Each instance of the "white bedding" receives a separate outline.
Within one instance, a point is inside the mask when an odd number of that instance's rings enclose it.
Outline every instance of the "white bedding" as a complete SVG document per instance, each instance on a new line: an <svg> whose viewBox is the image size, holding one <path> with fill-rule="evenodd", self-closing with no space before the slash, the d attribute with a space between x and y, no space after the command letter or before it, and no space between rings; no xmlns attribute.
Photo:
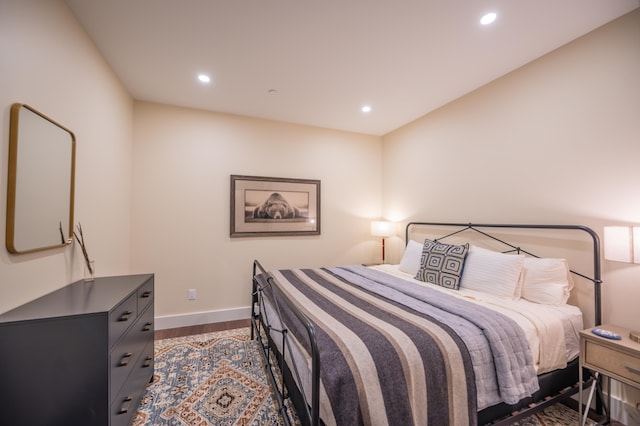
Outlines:
<svg viewBox="0 0 640 426"><path fill-rule="evenodd" d="M530 302L524 299L514 300L468 289L451 290L414 279L412 275L401 271L398 265L383 264L371 267L379 270L394 275L411 282L453 295L498 311L512 319L524 330L531 349L537 373L540 374L564 367L579 354L579 331L583 329L583 321L582 314L579 308L568 304L559 306L547 305Z"/></svg>

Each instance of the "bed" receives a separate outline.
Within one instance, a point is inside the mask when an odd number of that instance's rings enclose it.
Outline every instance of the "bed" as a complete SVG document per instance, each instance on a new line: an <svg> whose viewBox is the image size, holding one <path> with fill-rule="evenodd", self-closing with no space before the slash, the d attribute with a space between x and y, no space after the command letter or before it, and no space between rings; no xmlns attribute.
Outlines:
<svg viewBox="0 0 640 426"><path fill-rule="evenodd" d="M331 268L267 270L256 259L253 266L252 307L252 338L260 339L269 367L271 379L285 423L299 422L304 425L411 424L440 424L463 425L510 423L578 391L579 331L587 325L600 325L600 251L597 233L586 227L575 225L525 225L410 222L405 229L405 252L399 265L347 265ZM578 280L582 291L588 282L591 305L580 308L567 303ZM577 264L592 270L589 274L574 271L574 257Z"/></svg>

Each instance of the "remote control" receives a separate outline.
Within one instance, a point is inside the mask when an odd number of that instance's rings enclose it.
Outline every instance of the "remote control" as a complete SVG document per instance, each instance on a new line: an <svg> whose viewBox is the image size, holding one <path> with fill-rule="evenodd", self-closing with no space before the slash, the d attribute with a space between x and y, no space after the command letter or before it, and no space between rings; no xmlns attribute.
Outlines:
<svg viewBox="0 0 640 426"><path fill-rule="evenodd" d="M602 337L609 339L617 340L621 340L621 335L618 334L611 331L606 330L598 328L593 328L592 331L595 334Z"/></svg>

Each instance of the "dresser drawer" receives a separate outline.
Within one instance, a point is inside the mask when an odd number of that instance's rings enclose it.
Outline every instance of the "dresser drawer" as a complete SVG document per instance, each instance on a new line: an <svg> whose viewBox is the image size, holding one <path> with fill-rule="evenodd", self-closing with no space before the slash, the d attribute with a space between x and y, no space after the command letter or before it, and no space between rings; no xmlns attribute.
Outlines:
<svg viewBox="0 0 640 426"><path fill-rule="evenodd" d="M152 307L142 313L135 325L132 329L132 332L138 334L138 339L142 340L146 342L153 341L154 337L154 311Z"/></svg>
<svg viewBox="0 0 640 426"><path fill-rule="evenodd" d="M117 345L112 351L110 355L111 376L110 393L110 400L113 400L134 368L145 346L145 342L140 340L135 333L128 333Z"/></svg>
<svg viewBox="0 0 640 426"><path fill-rule="evenodd" d="M136 412L140 401L146 388L135 387L140 383L133 383L129 381L126 387L120 395L116 399L111 406L111 419L110 426L128 426Z"/></svg>
<svg viewBox="0 0 640 426"><path fill-rule="evenodd" d="M146 387L153 375L153 355L154 345L151 341L144 349L128 379L118 394L113 400L111 406L111 426L128 426L136 412L140 401L146 392Z"/></svg>
<svg viewBox="0 0 640 426"><path fill-rule="evenodd" d="M137 315L137 292L132 294L113 310L109 315L109 335L110 347L114 345L123 334L136 319Z"/></svg>
<svg viewBox="0 0 640 426"><path fill-rule="evenodd" d="M141 356L137 364L137 368L141 369L144 373L140 373L147 376L150 381L154 372L154 341L149 342L143 351Z"/></svg>
<svg viewBox="0 0 640 426"><path fill-rule="evenodd" d="M150 278L138 291L138 312L142 312L153 300L154 296L154 282Z"/></svg>
<svg viewBox="0 0 640 426"><path fill-rule="evenodd" d="M631 355L606 346L601 345L596 342L586 341L585 343L584 364L588 367L593 367L598 370L605 372L609 376L637 387L640 386L640 358Z"/></svg>
<svg viewBox="0 0 640 426"><path fill-rule="evenodd" d="M120 390L126 380L134 369L139 366L143 351L148 344L153 342L153 309L147 309L128 331L113 349L110 355L111 377L111 385L110 400L114 399Z"/></svg>

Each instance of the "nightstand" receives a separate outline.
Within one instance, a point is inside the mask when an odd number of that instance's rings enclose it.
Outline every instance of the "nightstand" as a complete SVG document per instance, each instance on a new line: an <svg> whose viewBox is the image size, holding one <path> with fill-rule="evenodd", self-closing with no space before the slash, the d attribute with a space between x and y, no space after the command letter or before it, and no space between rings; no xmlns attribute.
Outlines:
<svg viewBox="0 0 640 426"><path fill-rule="evenodd" d="M580 362L579 381L580 385L579 400L580 425L583 425L586 419L582 417L583 391L582 387L583 379L583 367L606 376L609 386L611 378L640 389L640 344L628 338L631 330L610 324L606 324L597 327L621 335L622 339L618 340L609 339L593 334L590 328L580 332ZM597 373L589 395L586 407L588 412L594 390L597 385ZM610 394L606 406L607 420L610 420Z"/></svg>

